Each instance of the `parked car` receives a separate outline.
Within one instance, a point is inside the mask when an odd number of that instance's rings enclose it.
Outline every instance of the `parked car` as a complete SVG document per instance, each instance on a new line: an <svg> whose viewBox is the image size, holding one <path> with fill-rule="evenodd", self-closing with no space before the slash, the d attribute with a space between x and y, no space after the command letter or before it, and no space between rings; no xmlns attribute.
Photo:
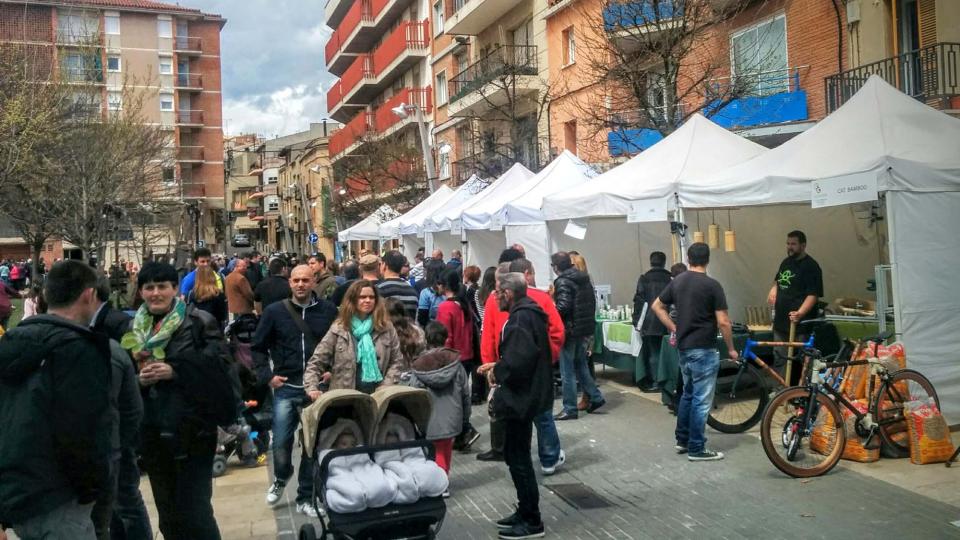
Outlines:
<svg viewBox="0 0 960 540"><path fill-rule="evenodd" d="M235 247L247 247L251 246L250 240L248 234L236 234L233 236L232 245Z"/></svg>

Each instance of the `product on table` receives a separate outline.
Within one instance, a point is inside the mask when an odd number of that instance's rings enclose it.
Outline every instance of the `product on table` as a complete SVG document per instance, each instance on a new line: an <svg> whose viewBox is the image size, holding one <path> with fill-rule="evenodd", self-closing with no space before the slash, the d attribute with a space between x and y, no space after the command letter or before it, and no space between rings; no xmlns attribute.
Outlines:
<svg viewBox="0 0 960 540"><path fill-rule="evenodd" d="M952 442L948 425L931 398L924 401L911 401L904 404L904 413L907 420L910 442L910 462L917 464L942 463L949 460L955 450Z"/></svg>

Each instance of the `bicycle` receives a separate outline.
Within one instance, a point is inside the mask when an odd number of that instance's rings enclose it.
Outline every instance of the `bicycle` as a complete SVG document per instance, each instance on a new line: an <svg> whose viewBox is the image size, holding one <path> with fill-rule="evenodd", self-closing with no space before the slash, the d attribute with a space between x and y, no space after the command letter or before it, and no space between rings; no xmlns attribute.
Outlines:
<svg viewBox="0 0 960 540"><path fill-rule="evenodd" d="M901 457L909 454L909 442L904 435L907 430L903 408L906 401L932 399L939 409L939 399L931 383L919 372L909 369L890 370L879 358L827 362L816 349L805 349L810 362L810 369L804 376L805 385L785 388L770 401L763 415L760 430L763 449L768 458L780 470L791 477L806 478L826 474L838 463L846 443L848 421L866 449L878 449L881 442ZM860 365L870 365L867 387L868 404L863 413L836 388L840 386L823 375L827 370L842 369ZM833 429L831 435L819 437L817 450L811 447L815 429L827 430L831 425ZM864 341L878 343L888 339L889 334L874 337ZM840 406L850 412L850 419L845 419ZM880 380L879 390L874 392L876 379Z"/></svg>

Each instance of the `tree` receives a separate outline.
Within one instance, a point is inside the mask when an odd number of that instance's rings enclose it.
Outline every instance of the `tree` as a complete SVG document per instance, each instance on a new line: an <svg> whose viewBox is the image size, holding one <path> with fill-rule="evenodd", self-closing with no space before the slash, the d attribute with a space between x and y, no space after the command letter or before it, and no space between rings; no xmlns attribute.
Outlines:
<svg viewBox="0 0 960 540"><path fill-rule="evenodd" d="M428 191L428 187L422 159L422 154L415 141L406 140L403 136L395 134L376 141L370 141L362 147L362 153L346 156L333 164L334 177L338 185L331 197L331 209L340 219L342 223L354 223L371 214L384 203L397 208L412 207L421 200Z"/></svg>
<svg viewBox="0 0 960 540"><path fill-rule="evenodd" d="M575 81L558 81L563 88L556 93L555 98L570 96L576 116L595 136L630 129L653 130L665 136L673 132L693 114L700 113L708 117L722 110L732 101L756 93L758 78L772 59L768 56L737 64L737 76L731 77L731 58L727 53L725 23L764 4L767 0L641 0L625 2L621 0L580 1L575 8L584 22L581 31L576 34L575 53L581 76ZM785 82L787 74L778 74Z"/></svg>

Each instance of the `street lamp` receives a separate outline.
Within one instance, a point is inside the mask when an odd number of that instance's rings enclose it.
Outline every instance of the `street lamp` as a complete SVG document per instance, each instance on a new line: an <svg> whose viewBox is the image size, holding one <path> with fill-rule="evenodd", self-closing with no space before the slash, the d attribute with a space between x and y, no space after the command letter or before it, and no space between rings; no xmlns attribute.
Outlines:
<svg viewBox="0 0 960 540"><path fill-rule="evenodd" d="M427 129L421 106L414 104L407 105L401 102L399 105L391 109L396 115L403 119L408 118L411 113L415 113L419 129L422 149L428 180L428 184L431 194L438 188L438 180L436 176L430 148Z"/></svg>

